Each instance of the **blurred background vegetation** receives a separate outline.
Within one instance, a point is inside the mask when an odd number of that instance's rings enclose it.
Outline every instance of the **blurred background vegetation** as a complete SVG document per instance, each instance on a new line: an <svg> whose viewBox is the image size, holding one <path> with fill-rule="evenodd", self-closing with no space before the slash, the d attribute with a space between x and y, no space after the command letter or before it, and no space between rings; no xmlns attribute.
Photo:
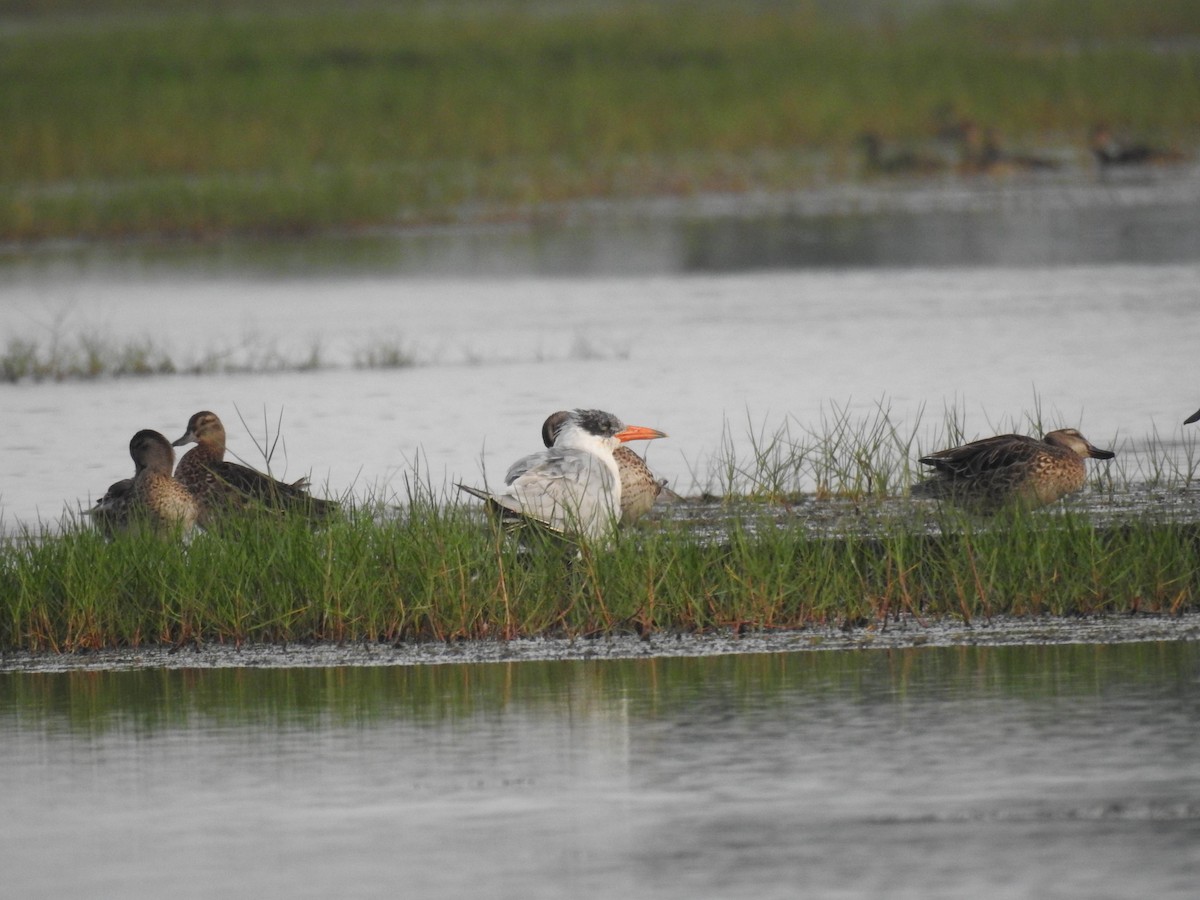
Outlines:
<svg viewBox="0 0 1200 900"><path fill-rule="evenodd" d="M0 239L306 233L325 229L511 219L562 201L753 190L798 190L815 183L870 176L862 164L861 136L869 132L894 146L925 148L957 140L965 123L980 123L1013 147L1047 149L1086 171L1091 126L1106 121L1120 132L1191 150L1200 134L1200 4L1192 0L893 0L704 2L457 0L418 3L330 0L8 0L0 21Z"/></svg>

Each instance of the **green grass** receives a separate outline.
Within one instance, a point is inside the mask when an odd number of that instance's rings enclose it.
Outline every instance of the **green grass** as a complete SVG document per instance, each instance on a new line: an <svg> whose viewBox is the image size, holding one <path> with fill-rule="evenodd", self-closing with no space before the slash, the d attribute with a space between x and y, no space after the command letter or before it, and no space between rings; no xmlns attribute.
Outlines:
<svg viewBox="0 0 1200 900"><path fill-rule="evenodd" d="M790 502L812 494L816 498L889 498L903 493L913 482L928 476L931 471L914 462L922 455L984 436L967 429L965 409L949 406L933 421L922 408L898 421L886 396L869 415L857 415L835 401L823 406L817 423L802 423L790 417L774 427L748 419L744 425L745 441L737 440L734 427L725 423L722 444L706 472L691 471L691 481L707 495L744 497L761 501ZM1189 486L1200 478L1200 457L1192 431L1185 429L1182 440L1174 444L1155 431L1142 442L1144 446L1139 454L1122 453L1128 442L1115 443L1104 435L1091 435L1097 446L1117 451L1116 460L1103 465L1089 463L1094 490L1106 495L1135 486L1177 489ZM1057 428L1077 426L1058 413L1042 409L1042 400L1035 393L1032 409L1020 418L989 422L986 433L999 434L1013 432L1038 435ZM739 454L738 446L749 448Z"/></svg>
<svg viewBox="0 0 1200 900"><path fill-rule="evenodd" d="M964 437L961 409L947 409L941 421L898 429L885 402L861 420L834 405L815 429L786 424L773 432L751 425L751 450L740 459L729 441L712 472L714 500L660 506L659 515L608 544L578 546L534 534L524 545L512 539L452 488L435 489L418 469L405 479L404 497L345 499L346 513L314 530L304 520L246 516L182 545L141 533L107 541L81 518L0 538L0 650L65 651L145 645L431 641L840 627L884 627L898 616L980 622L994 616L1095 615L1140 612L1175 614L1200 608L1200 516L1186 489L1196 480L1194 440L1180 448L1152 441L1138 464L1096 464L1089 497L1059 507L979 518L905 497L918 473L910 459ZM1042 430L1039 403L1017 430ZM256 443L269 458L270 434Z"/></svg>
<svg viewBox="0 0 1200 900"><path fill-rule="evenodd" d="M0 238L29 240L61 235L207 235L226 232L287 234L369 225L513 217L535 205L586 197L794 188L855 173L855 139L867 129L905 140L929 138L939 108L995 126L1013 143L1052 140L1082 148L1086 129L1099 119L1156 139L1195 144L1200 103L1200 8L1186 0L1139 4L1108 0L952 5L898 20L877 5L859 4L845 13L819 11L815 4L582 4L546 10L517 3L408 7L377 4L230 5L208 15L171 1L139 16L118 0L66 6L75 14L57 17L35 2L9 12L14 27L0 29Z"/></svg>
<svg viewBox="0 0 1200 900"><path fill-rule="evenodd" d="M108 542L84 527L55 536L10 539L0 552L0 648L61 651L152 644L493 639L540 635L583 636L599 634L880 625L900 615L978 621L992 617L1192 611L1200 598L1200 574L1195 566L1200 530L1194 523L1135 523L1099 530L1084 514L1018 515L984 524L956 518L935 534L897 520L873 533L821 538L744 510L732 514L721 539L699 540L682 524L623 536L612 548L584 547L578 556L555 544L523 551L463 508L421 503L400 519L381 522L359 513L317 531L297 522L246 520L234 531L200 535L186 547L142 535Z"/></svg>

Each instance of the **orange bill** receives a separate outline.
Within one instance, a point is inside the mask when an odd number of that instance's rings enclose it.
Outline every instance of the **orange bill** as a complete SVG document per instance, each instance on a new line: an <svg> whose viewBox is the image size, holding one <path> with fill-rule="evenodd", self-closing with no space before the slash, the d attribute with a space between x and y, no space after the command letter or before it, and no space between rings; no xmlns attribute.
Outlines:
<svg viewBox="0 0 1200 900"><path fill-rule="evenodd" d="M632 425L614 435L619 441L624 442L639 440L649 440L666 437L669 435L658 430L642 426Z"/></svg>

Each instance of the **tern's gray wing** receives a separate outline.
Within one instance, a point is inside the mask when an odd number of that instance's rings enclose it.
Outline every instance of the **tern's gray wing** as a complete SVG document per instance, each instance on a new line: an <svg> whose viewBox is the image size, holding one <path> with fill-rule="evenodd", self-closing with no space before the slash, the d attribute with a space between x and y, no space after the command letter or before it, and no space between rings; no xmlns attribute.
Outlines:
<svg viewBox="0 0 1200 900"><path fill-rule="evenodd" d="M523 457L512 464L505 475L505 485L511 485L519 478L526 476L582 482L592 478L601 478L600 489L612 491L613 481L611 472L594 454L572 448L549 448Z"/></svg>
<svg viewBox="0 0 1200 900"><path fill-rule="evenodd" d="M617 512L614 476L605 463L592 453L568 448L552 448L524 457L512 465L505 477L506 489L494 495L494 500L509 509L542 522L556 530L578 532L594 537L602 535L609 529Z"/></svg>

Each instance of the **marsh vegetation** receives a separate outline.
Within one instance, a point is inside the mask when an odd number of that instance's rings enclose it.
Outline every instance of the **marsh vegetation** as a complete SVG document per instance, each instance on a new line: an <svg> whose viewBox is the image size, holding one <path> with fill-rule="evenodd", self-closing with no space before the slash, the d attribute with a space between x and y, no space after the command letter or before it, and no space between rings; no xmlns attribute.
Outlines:
<svg viewBox="0 0 1200 900"><path fill-rule="evenodd" d="M307 372L348 366L355 369L397 369L419 364L417 358L398 340L370 339L351 351L348 363L333 359L317 337L305 349L282 349L269 340L246 339L237 345L183 353L173 352L165 342L148 337L118 338L92 332L69 335L54 330L48 338L10 337L0 351L0 382L19 383L54 382L168 375L202 375Z"/></svg>
<svg viewBox="0 0 1200 900"><path fill-rule="evenodd" d="M181 545L142 534L108 541L79 518L56 534L27 531L8 537L0 550L0 648L63 651L150 644L444 641L519 637L793 629L809 626L884 627L894 619L984 621L991 617L1194 611L1200 598L1200 511L1185 501L1196 474L1193 451L1184 464L1122 470L1118 461L1095 470L1087 502L1035 511L1015 509L984 518L902 497L911 480L911 433L895 428L884 410L865 423L833 415L823 431L797 436L785 427L756 439L750 459L725 458L713 471L709 496L662 507L646 526L624 531L611 543L578 545L535 534L516 541L452 491L436 488L414 472L403 498L345 498L346 513L314 529L304 519L247 515ZM1154 492L1131 504L1122 501L1149 484Z"/></svg>
<svg viewBox="0 0 1200 900"><path fill-rule="evenodd" d="M878 4L575 4L548 14L536 4L434 4L411 8L379 3L225 4L213 14L167 0L138 15L120 0L59 5L55 15L32 3L10 11L0 41L0 128L7 146L0 163L0 238L26 240L60 236L207 236L226 233L292 234L413 223L511 220L556 203L584 198L784 190L864 175L859 139L869 132L903 145L926 144L967 121L983 123L1017 148L1046 147L1067 161L1088 165L1087 131L1098 122L1186 149L1196 145L1200 11L1186 0L1134 5L1117 0L931 4L900 13Z"/></svg>

